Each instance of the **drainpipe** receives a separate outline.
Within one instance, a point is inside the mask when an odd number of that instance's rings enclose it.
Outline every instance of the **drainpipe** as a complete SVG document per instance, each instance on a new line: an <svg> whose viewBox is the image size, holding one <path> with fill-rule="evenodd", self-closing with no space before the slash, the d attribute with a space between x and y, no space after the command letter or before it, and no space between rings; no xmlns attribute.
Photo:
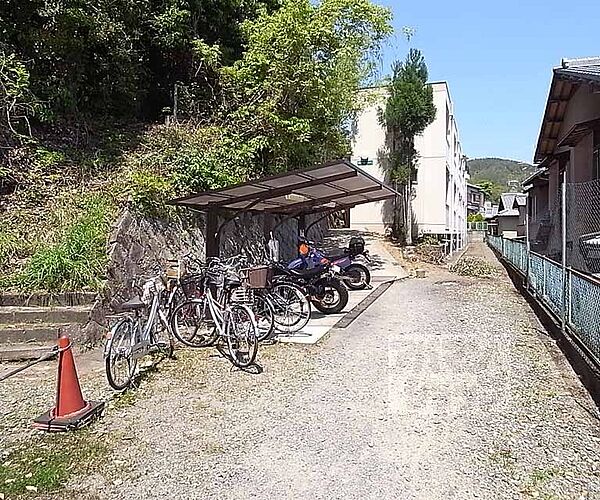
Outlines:
<svg viewBox="0 0 600 500"><path fill-rule="evenodd" d="M525 219L526 241L526 258L525 281L525 286L527 290L529 287L529 277L530 255L530 248L529 225L529 212L528 214L529 206L529 197L528 199L526 209Z"/></svg>
<svg viewBox="0 0 600 500"><path fill-rule="evenodd" d="M561 195L562 201L561 213L562 231L562 279L563 277L562 286L562 300L561 323L561 329L563 334L566 332L566 310L567 302L566 298L567 278L567 244L566 213L566 197L567 175L567 170L565 169L563 173L562 191Z"/></svg>

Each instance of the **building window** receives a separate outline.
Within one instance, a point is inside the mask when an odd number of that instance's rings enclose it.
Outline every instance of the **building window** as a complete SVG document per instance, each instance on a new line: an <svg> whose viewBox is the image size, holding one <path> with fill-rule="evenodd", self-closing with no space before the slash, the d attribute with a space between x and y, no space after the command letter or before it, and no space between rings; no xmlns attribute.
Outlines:
<svg viewBox="0 0 600 500"><path fill-rule="evenodd" d="M600 132L594 130L594 143L592 161L592 173L593 179L600 179Z"/></svg>
<svg viewBox="0 0 600 500"><path fill-rule="evenodd" d="M530 195L529 199L528 200L528 212L530 221L536 221L537 217L537 196L535 195Z"/></svg>

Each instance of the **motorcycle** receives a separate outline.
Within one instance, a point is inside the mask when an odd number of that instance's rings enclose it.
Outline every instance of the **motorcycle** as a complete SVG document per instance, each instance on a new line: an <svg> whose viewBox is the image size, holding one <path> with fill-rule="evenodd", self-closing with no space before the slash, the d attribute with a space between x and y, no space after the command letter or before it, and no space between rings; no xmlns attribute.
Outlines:
<svg viewBox="0 0 600 500"><path fill-rule="evenodd" d="M305 292L309 299L316 309L325 314L335 314L341 312L348 303L348 291L339 278L340 269L337 265L329 263L324 263L309 269L300 269L280 264L276 264L273 269L273 281L288 281L301 287Z"/></svg>
<svg viewBox="0 0 600 500"><path fill-rule="evenodd" d="M315 247L313 243L307 240L301 240L299 247L299 257L288 264L289 269L309 269L322 264L329 263L336 265L340 268L340 278L349 290L362 290L370 287L371 276L368 268L355 259L361 255L368 263L370 260L368 250L365 250L365 243L363 237L352 237L347 248L345 248L343 255L331 256L327 256L321 251Z"/></svg>

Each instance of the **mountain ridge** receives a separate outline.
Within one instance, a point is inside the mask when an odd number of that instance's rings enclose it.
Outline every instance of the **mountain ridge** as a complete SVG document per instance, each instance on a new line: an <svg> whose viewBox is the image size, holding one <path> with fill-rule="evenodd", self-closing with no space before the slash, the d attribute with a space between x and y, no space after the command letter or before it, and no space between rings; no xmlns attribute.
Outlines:
<svg viewBox="0 0 600 500"><path fill-rule="evenodd" d="M489 191L492 201L497 202L501 193L511 191L522 192L521 183L528 177L538 169L535 166L526 162L516 160L493 157L486 157L482 158L476 158L468 160L468 168L470 175L470 183L476 185L483 183L489 183Z"/></svg>

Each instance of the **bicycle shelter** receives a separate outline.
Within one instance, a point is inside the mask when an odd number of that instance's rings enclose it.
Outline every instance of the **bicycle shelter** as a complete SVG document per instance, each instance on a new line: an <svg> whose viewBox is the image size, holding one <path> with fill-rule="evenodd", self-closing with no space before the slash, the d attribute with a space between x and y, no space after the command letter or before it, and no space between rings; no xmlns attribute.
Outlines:
<svg viewBox="0 0 600 500"><path fill-rule="evenodd" d="M219 256L220 238L222 227L241 213L260 213L298 218L298 234L302 237L305 230L305 215L321 213L326 215L362 204L389 199L399 196L398 192L346 160L335 160L302 170L292 171L242 183L225 188L193 194L169 201L171 205L185 207L206 213L206 256ZM227 219L219 226L218 221L219 215Z"/></svg>

